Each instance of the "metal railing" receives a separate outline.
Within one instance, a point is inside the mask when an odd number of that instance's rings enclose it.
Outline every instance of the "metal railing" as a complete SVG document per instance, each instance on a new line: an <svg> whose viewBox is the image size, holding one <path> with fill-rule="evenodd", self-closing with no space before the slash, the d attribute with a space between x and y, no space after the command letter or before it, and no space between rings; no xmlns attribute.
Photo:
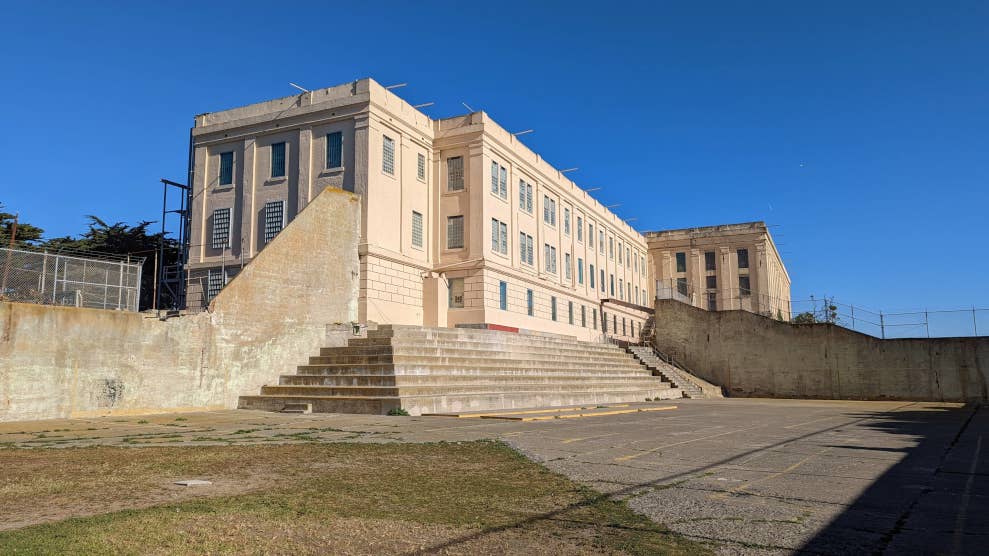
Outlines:
<svg viewBox="0 0 989 556"><path fill-rule="evenodd" d="M144 259L101 254L96 255L39 250L0 248L0 300L44 304L132 311L138 311L140 295L141 275Z"/></svg>

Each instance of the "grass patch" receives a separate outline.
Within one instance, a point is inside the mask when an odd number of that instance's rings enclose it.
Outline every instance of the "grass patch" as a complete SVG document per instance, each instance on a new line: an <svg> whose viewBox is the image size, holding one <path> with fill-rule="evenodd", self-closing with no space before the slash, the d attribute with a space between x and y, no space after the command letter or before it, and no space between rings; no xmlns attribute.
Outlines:
<svg viewBox="0 0 989 556"><path fill-rule="evenodd" d="M19 525L42 523L0 533L4 553L157 553L180 554L223 553L315 553L329 546L342 553L395 553L425 551L486 554L505 553L559 553L700 554L707 549L634 514L623 502L610 500L530 461L501 444L486 442L431 444L318 444L118 448L100 447L51 450L4 450L0 455L5 474L0 476L0 523ZM170 482L186 478L208 478L214 485L182 490Z"/></svg>

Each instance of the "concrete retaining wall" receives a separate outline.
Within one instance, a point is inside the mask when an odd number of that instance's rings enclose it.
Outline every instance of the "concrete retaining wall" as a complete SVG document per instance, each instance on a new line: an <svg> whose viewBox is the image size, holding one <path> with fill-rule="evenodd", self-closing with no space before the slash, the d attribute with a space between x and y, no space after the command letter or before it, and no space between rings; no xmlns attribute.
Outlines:
<svg viewBox="0 0 989 556"><path fill-rule="evenodd" d="M671 300L659 300L656 305L656 324L657 348L675 357L703 378L726 389L731 396L797 398L887 400L961 401L986 398L989 387L989 338L879 339L830 324L792 325L743 311L708 312Z"/></svg>
<svg viewBox="0 0 989 556"><path fill-rule="evenodd" d="M0 302L0 421L7 421L117 414L132 414L236 407L238 395L258 393L262 384L274 382L280 374L289 373L327 342L327 329L346 330L345 324L356 320L359 283L358 243L360 230L360 198L340 190L326 189L214 298L209 311L162 321L149 312L145 314Z"/></svg>

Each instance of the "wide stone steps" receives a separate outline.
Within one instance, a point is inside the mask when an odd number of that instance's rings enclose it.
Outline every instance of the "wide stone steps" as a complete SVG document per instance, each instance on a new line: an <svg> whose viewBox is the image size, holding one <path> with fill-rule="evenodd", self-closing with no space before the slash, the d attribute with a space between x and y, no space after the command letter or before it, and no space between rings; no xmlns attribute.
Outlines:
<svg viewBox="0 0 989 556"><path fill-rule="evenodd" d="M484 330L386 326L368 333L368 337L351 339L345 347L324 348L305 365L300 365L296 374L279 376L277 383L263 386L260 395L240 397L239 408L281 410L285 407L311 407L314 412L384 413L399 406L414 415L426 412L445 412L637 401L683 397L682 391L657 377L630 354L614 345L576 341L561 337L520 334Z"/></svg>

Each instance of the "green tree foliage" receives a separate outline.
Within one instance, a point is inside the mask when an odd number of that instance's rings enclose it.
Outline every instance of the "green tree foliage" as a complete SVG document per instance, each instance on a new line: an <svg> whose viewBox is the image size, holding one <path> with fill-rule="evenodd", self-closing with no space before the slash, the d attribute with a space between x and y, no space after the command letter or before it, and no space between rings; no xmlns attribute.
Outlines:
<svg viewBox="0 0 989 556"><path fill-rule="evenodd" d="M795 315L793 319L793 323L798 324L813 324L818 322L818 320L814 313L807 311Z"/></svg>
<svg viewBox="0 0 989 556"><path fill-rule="evenodd" d="M141 280L140 309L146 309L152 306L155 277L155 265L154 261L162 234L148 232L148 227L154 222L144 221L132 226L119 222L109 224L95 216L89 215L88 230L77 237L68 236L50 239L39 246L51 251L70 250L83 253L88 252L145 258ZM177 241L168 237L166 232L164 265L173 265L177 263L179 246Z"/></svg>
<svg viewBox="0 0 989 556"><path fill-rule="evenodd" d="M15 241L15 246L23 246L36 244L41 240L44 230L36 226L30 224L18 218ZM11 237L13 232L15 216L13 213L6 212L3 203L0 203L0 246L5 247L9 246Z"/></svg>

